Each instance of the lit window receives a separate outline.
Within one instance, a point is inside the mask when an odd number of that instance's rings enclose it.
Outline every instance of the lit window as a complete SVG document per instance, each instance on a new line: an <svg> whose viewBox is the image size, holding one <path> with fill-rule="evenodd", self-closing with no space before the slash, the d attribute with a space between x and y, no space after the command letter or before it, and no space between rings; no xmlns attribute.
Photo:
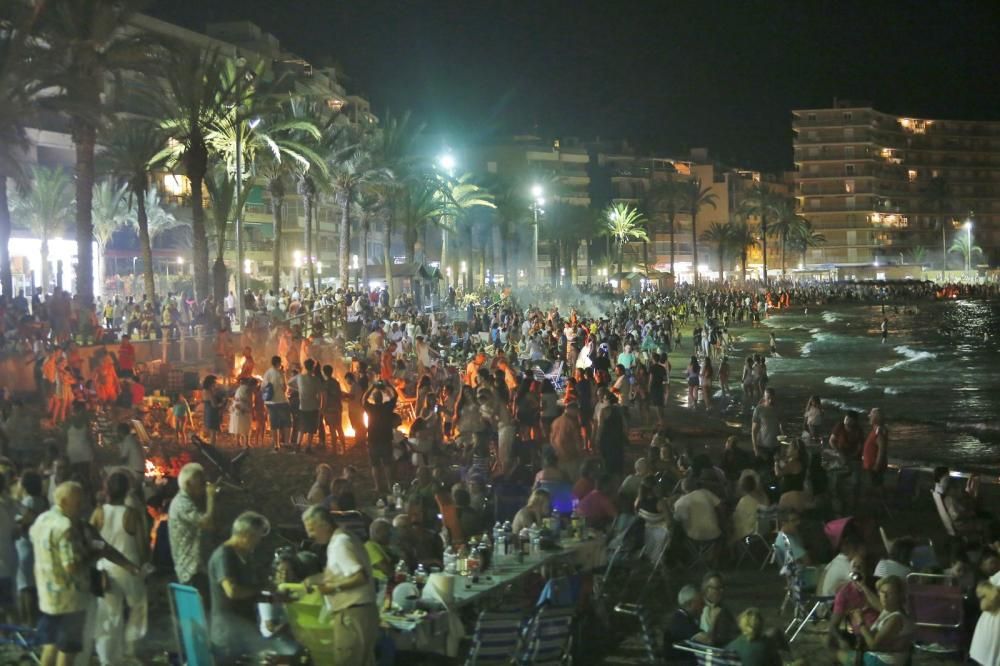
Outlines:
<svg viewBox="0 0 1000 666"><path fill-rule="evenodd" d="M908 171L908 179L910 182L914 182L917 180L918 174L917 170L911 169L909 170Z"/></svg>
<svg viewBox="0 0 1000 666"><path fill-rule="evenodd" d="M844 183L845 192L850 194L855 192L855 180L846 180Z"/></svg>
<svg viewBox="0 0 1000 666"><path fill-rule="evenodd" d="M182 196L190 193L190 181L186 176L169 174L164 176L164 189L169 195L176 196Z"/></svg>

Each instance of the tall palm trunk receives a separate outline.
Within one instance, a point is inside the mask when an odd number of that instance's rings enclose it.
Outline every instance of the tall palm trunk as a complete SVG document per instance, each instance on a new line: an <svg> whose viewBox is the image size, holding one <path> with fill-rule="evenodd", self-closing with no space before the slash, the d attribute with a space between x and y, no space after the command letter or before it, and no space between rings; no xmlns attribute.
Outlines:
<svg viewBox="0 0 1000 666"><path fill-rule="evenodd" d="M510 284L516 289L518 285L516 273L512 276L509 270L509 260L508 241L509 235L505 234L501 231L500 243L501 265L504 277L504 286Z"/></svg>
<svg viewBox="0 0 1000 666"><path fill-rule="evenodd" d="M449 233L447 228L442 227L441 233L442 239L441 243L440 264L441 269L445 274L446 286L450 286L446 283L448 283L449 251ZM453 285L458 285L458 273L452 272Z"/></svg>
<svg viewBox="0 0 1000 666"><path fill-rule="evenodd" d="M724 281L724 259L725 261L724 252L724 248L720 242L719 251L719 281L721 287Z"/></svg>
<svg viewBox="0 0 1000 666"><path fill-rule="evenodd" d="M649 273L649 264L648 245L648 241L642 240L643 256L643 268L644 272Z"/></svg>
<svg viewBox="0 0 1000 666"><path fill-rule="evenodd" d="M271 289L275 294L279 293L281 278L281 257L283 224L282 207L285 192L283 184L280 180L276 179L269 182L269 187L271 198L273 233L272 261L273 271L271 282Z"/></svg>
<svg viewBox="0 0 1000 666"><path fill-rule="evenodd" d="M304 198L305 222L305 246L307 261L307 271L309 286L311 290L315 293L317 288L313 255L313 229L314 207L314 199L311 194L307 194Z"/></svg>
<svg viewBox="0 0 1000 666"><path fill-rule="evenodd" d="M76 274L77 278L76 291L83 305L88 306L94 302L93 245L93 233L92 206L95 171L94 159L96 142L96 128L88 122L77 121L73 134L76 155L75 174L76 219L77 267Z"/></svg>
<svg viewBox="0 0 1000 666"><path fill-rule="evenodd" d="M787 234L783 234L781 238L781 257L782 275L785 276L787 272L786 269L786 256Z"/></svg>
<svg viewBox="0 0 1000 666"><path fill-rule="evenodd" d="M408 262L415 262L416 258L415 253L415 247L418 240L418 230L411 224L406 224L404 230L404 238L406 258Z"/></svg>
<svg viewBox="0 0 1000 666"><path fill-rule="evenodd" d="M623 273L624 248L624 243L619 243L618 271L619 274Z"/></svg>
<svg viewBox="0 0 1000 666"><path fill-rule="evenodd" d="M361 280L362 284L367 289L369 282L368 253L368 242L371 224L370 214L362 209L361 229L362 233L360 253L361 269Z"/></svg>
<svg viewBox="0 0 1000 666"><path fill-rule="evenodd" d="M152 256L151 240L149 232L145 192L136 192L137 214L137 222L139 233L140 248L143 265L144 289L150 300L155 300L155 285Z"/></svg>
<svg viewBox="0 0 1000 666"><path fill-rule="evenodd" d="M392 275L393 259L391 251L391 236L394 223L394 207L390 201L383 231L383 252L384 274L390 302L390 305L395 305L396 293Z"/></svg>
<svg viewBox="0 0 1000 666"><path fill-rule="evenodd" d="M191 183L192 243L193 269L195 298L201 302L210 295L210 279L208 261L209 251L205 225L203 201L204 178L208 167L208 150L201 139L194 139L185 154L185 170Z"/></svg>
<svg viewBox="0 0 1000 666"><path fill-rule="evenodd" d="M745 285L747 278L747 268L748 254L745 248L741 251L741 262L742 280Z"/></svg>
<svg viewBox="0 0 1000 666"><path fill-rule="evenodd" d="M43 231L41 238L40 256L41 262L41 285L43 295L48 293L51 280L49 257L49 252L48 235L47 231Z"/></svg>
<svg viewBox="0 0 1000 666"><path fill-rule="evenodd" d="M338 253L338 268L340 284L342 288L347 289L349 285L349 273L351 223L350 216L350 208L353 197L353 192L349 189L341 193L339 203L341 207L341 219L339 231L340 235Z"/></svg>
<svg viewBox="0 0 1000 666"><path fill-rule="evenodd" d="M761 219L762 254L763 272L763 278L765 289L768 284L767 257L767 227L766 214L762 214Z"/></svg>
<svg viewBox="0 0 1000 666"><path fill-rule="evenodd" d="M5 174L0 173L0 288L7 299L14 298L12 278L12 270L10 261L9 244L11 232L11 222L8 198L7 178Z"/></svg>
<svg viewBox="0 0 1000 666"><path fill-rule="evenodd" d="M675 236L676 228L675 223L676 213L672 209L668 211L668 219L670 242L670 272L676 283L675 260Z"/></svg>
<svg viewBox="0 0 1000 666"><path fill-rule="evenodd" d="M692 211L691 217L692 221L692 256L693 284L697 287L699 279L697 237L697 227L696 223L697 219L697 212Z"/></svg>

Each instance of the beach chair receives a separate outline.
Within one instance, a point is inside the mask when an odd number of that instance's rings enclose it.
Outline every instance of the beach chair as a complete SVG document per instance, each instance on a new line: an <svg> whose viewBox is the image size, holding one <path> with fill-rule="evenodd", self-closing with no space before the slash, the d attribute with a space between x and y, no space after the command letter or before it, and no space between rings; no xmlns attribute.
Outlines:
<svg viewBox="0 0 1000 666"><path fill-rule="evenodd" d="M964 598L956 577L945 575L910 573L906 580L906 599L907 611L916 628L914 635L914 648L920 651L937 654L962 654L969 643L965 635Z"/></svg>
<svg viewBox="0 0 1000 666"><path fill-rule="evenodd" d="M525 666L540 666L560 664L566 666L571 666L573 661L572 648L572 626L575 614L575 608L562 608L549 605L544 605L538 609L525 630L521 646L514 660L518 664Z"/></svg>
<svg viewBox="0 0 1000 666"><path fill-rule="evenodd" d="M646 606L642 604L619 603L614 608L615 612L627 616L635 617L639 623L640 635L643 645L645 662L649 664L661 664L662 660L657 638L657 632L662 630L653 621Z"/></svg>
<svg viewBox="0 0 1000 666"><path fill-rule="evenodd" d="M714 647L692 641L685 641L672 644L674 649L689 653L693 655L698 666L741 666L742 662L738 654Z"/></svg>
<svg viewBox="0 0 1000 666"><path fill-rule="evenodd" d="M200 594L195 587L170 582L167 588L178 651L182 658L181 662L191 666L214 666L214 660L210 645L208 624Z"/></svg>
<svg viewBox="0 0 1000 666"><path fill-rule="evenodd" d="M644 593L650 590L655 577L659 576L664 584L668 582L666 562L666 557L671 541L670 523L665 519L660 521L645 521L644 530L644 542L640 557L651 568L643 589Z"/></svg>
<svg viewBox="0 0 1000 666"><path fill-rule="evenodd" d="M18 625L0 624L0 646L10 646L20 654L12 654L4 647L4 652L9 663L15 663L22 664L26 662L41 663L40 656L41 645L39 636L34 628Z"/></svg>
<svg viewBox="0 0 1000 666"><path fill-rule="evenodd" d="M953 521L948 511L944 501L944 496L936 490L932 490L931 494L941 522L948 536L955 540L967 543L979 544L984 543L985 536L982 526L972 526L965 528L959 528Z"/></svg>
<svg viewBox="0 0 1000 666"><path fill-rule="evenodd" d="M737 562L737 568L741 565L743 560L748 557L754 562L757 558L753 551L760 550L764 553L760 558L760 567L761 571L768 563L774 561L774 547L773 542L778 530L778 512L780 508L776 505L757 508L757 526L754 532L746 536L738 543L739 555Z"/></svg>
<svg viewBox="0 0 1000 666"><path fill-rule="evenodd" d="M306 498L304 494L299 494L290 496L290 501L293 507L300 513L306 510L310 505Z"/></svg>
<svg viewBox="0 0 1000 666"><path fill-rule="evenodd" d="M485 610L480 613L477 619L469 652L465 661L465 666L470 666L510 664L513 655L517 654L521 640L521 635L524 624L523 613L492 610Z"/></svg>

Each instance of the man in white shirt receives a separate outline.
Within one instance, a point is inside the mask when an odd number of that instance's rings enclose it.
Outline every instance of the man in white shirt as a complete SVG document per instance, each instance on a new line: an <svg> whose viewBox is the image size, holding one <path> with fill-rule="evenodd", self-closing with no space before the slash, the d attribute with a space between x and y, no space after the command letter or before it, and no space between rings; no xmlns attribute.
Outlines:
<svg viewBox="0 0 1000 666"><path fill-rule="evenodd" d="M308 537L317 543L327 545L326 570L305 581L307 593L314 587L324 595L324 603L331 616L333 629L333 663L363 666L375 666L375 645L378 633L379 615L375 600L372 566L364 545L337 523L333 515L321 506L315 505L306 510L302 518Z"/></svg>
<svg viewBox="0 0 1000 666"><path fill-rule="evenodd" d="M717 508L721 503L720 499L708 490L702 488L696 479L689 477L683 481L682 488L685 494L676 501L674 509L675 518L681 523L684 533L690 540L700 542L713 541L721 537L722 533L717 512Z"/></svg>
<svg viewBox="0 0 1000 666"><path fill-rule="evenodd" d="M140 481L144 478L145 470L145 454L142 445L133 431L130 423L125 422L118 424L118 433L120 438L120 453L121 463L133 476L133 481Z"/></svg>
<svg viewBox="0 0 1000 666"><path fill-rule="evenodd" d="M279 432L281 444L290 445L291 414L287 396L287 386L285 376L282 367L282 360L280 356L273 356L271 361L272 365L263 375L263 391L272 434L272 450L276 452L279 446Z"/></svg>

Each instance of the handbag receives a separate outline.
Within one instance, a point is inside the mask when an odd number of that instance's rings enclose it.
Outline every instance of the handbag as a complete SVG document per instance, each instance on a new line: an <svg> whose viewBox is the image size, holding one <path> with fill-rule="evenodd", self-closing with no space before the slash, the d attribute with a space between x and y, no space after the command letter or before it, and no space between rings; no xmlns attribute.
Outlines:
<svg viewBox="0 0 1000 666"><path fill-rule="evenodd" d="M262 392L262 397L265 402L273 401L274 395L274 387L272 383L268 383L263 386Z"/></svg>

